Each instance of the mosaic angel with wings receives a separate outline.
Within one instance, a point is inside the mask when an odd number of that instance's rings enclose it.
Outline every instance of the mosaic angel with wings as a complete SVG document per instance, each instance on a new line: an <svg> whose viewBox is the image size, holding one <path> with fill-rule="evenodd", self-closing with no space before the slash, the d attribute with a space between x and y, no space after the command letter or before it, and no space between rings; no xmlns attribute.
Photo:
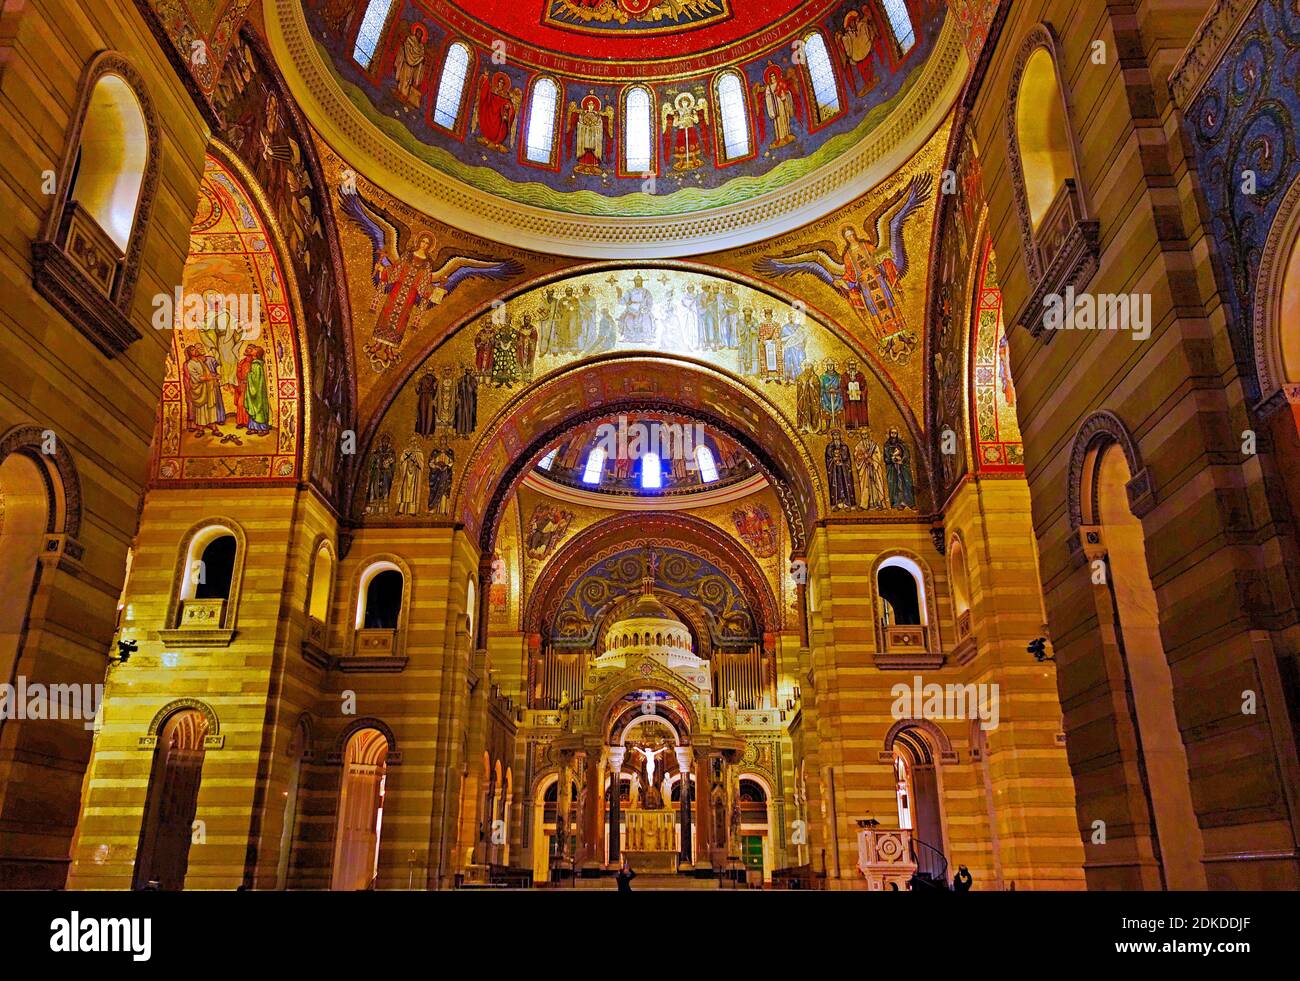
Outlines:
<svg viewBox="0 0 1300 981"><path fill-rule="evenodd" d="M414 232L370 203L352 186L345 183L339 188L338 195L343 213L367 235L372 247L374 289L370 309L378 313L371 340L364 349L375 371L383 371L400 361L400 347L409 326L419 330L430 311L467 280L482 278L501 281L520 274L523 268L515 261L460 254L450 247L435 251L436 239L431 231Z"/></svg>
<svg viewBox="0 0 1300 981"><path fill-rule="evenodd" d="M797 275L813 276L840 292L878 344L881 354L893 361L903 363L918 344L916 333L909 328L900 306L901 282L910 268L904 232L907 222L931 196L933 180L930 174L917 175L903 187L888 197L867 217L861 237L854 225L845 225L841 231L843 241L838 260L832 253L838 246L821 241L806 251L762 258L755 266L757 272L778 277Z"/></svg>

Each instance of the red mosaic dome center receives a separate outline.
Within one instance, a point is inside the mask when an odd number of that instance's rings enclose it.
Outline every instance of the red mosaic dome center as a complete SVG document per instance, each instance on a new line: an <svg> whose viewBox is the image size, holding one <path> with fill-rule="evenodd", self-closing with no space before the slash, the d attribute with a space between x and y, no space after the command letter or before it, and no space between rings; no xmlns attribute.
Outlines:
<svg viewBox="0 0 1300 981"><path fill-rule="evenodd" d="M734 62L786 40L810 25L837 4L835 0L815 0L803 3L786 0L508 0L492 0L466 8L446 0L424 0L423 5L479 43L506 42L505 54L560 71L579 70L579 62L616 63L621 76L628 79L643 74L660 75L699 70ZM525 51L511 53L511 43L521 46Z"/></svg>

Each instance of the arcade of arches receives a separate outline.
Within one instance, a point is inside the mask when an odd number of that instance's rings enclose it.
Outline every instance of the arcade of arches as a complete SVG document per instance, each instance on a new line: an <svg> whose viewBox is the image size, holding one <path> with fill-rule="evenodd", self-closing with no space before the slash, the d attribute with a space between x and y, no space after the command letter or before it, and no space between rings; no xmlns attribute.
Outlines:
<svg viewBox="0 0 1300 981"><path fill-rule="evenodd" d="M645 887L950 888L957 874L975 889L1294 889L1300 886L1300 540L1300 160L1294 3L1193 0L819 0L805 3L362 0L230 0L202 5L25 0L0 13L0 95L6 222L0 263L0 643L0 886L193 889L611 888L625 862Z"/></svg>

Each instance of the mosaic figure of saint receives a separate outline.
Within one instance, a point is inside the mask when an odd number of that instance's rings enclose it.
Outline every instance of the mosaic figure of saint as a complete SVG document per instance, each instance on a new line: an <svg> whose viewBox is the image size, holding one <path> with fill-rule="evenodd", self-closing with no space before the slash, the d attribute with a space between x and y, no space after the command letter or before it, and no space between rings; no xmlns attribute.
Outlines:
<svg viewBox="0 0 1300 981"><path fill-rule="evenodd" d="M883 446L883 452L887 475L890 506L894 510L915 508L915 492L910 450L896 428L891 428Z"/></svg>
<svg viewBox="0 0 1300 981"><path fill-rule="evenodd" d="M831 440L825 451L825 461L830 502L832 511L857 509L857 495L855 483L853 457L849 446L843 439L840 429L831 430Z"/></svg>

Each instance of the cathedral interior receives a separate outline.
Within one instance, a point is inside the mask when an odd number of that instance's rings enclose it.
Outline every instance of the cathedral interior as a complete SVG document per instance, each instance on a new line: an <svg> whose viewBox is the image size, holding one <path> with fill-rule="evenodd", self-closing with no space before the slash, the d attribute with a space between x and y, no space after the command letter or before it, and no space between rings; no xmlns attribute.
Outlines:
<svg viewBox="0 0 1300 981"><path fill-rule="evenodd" d="M1300 873L1300 6L1284 0L11 0L0 5L0 608L0 888L49 890L394 890L622 888L779 890L1297 890Z"/></svg>

